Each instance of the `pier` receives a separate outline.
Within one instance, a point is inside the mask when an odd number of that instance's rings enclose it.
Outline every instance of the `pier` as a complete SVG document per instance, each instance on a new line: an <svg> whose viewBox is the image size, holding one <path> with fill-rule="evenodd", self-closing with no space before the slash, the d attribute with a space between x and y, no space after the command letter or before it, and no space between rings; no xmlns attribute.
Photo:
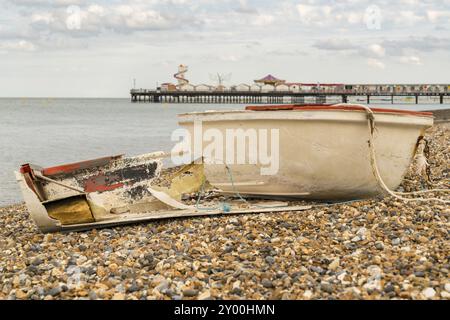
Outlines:
<svg viewBox="0 0 450 320"><path fill-rule="evenodd" d="M327 99L337 100L347 104L349 97L356 97L363 100L362 102L369 104L376 98L383 98L384 102L394 104L397 97L410 97L415 104L421 103L421 98L428 97L435 97L439 104L450 103L450 99L445 99L445 97L450 97L450 91L442 92L415 91L409 92L404 92L362 91L345 90L343 91L309 92L275 91L262 92L254 91L185 91L175 90L171 91L140 89L132 89L130 92L132 102L165 103L181 103L236 104L281 104L286 103L293 104L316 103L327 103Z"/></svg>
<svg viewBox="0 0 450 320"><path fill-rule="evenodd" d="M408 98L409 102L421 103L421 99L433 97L441 104L450 103L450 99L444 99L450 95L450 84L355 84L333 83L311 83L289 82L269 74L250 83L227 86L223 84L225 77L217 74L217 85L205 84L193 84L185 77L189 67L179 64L178 71L174 76L178 83L163 83L155 89L131 89L131 102L169 103L250 104L323 104L328 102L337 103L348 103L350 97L357 98L357 102L369 104L376 98L382 99L384 103L389 103L393 104L401 98Z"/></svg>

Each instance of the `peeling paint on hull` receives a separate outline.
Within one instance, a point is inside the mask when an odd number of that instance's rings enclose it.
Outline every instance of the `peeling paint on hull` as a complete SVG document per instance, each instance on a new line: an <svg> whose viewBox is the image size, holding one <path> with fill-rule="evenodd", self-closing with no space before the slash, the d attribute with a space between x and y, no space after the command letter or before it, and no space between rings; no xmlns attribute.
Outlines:
<svg viewBox="0 0 450 320"><path fill-rule="evenodd" d="M64 226L68 226L83 223L100 222L117 218L120 210L127 212L136 213L136 210L153 209L167 209L167 207L157 202L148 189L161 172L163 153L157 152L133 157L113 156L76 163L48 168L27 164L22 166L16 177L21 187L24 198L33 219L43 231L51 231L60 229Z"/></svg>

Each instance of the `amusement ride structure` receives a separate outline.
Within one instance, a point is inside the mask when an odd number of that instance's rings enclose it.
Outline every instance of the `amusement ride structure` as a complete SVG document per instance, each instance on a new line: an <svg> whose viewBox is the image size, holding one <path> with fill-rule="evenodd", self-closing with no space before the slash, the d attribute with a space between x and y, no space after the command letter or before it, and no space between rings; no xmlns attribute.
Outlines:
<svg viewBox="0 0 450 320"><path fill-rule="evenodd" d="M174 76L178 81L178 88L180 88L185 85L189 84L189 79L188 81L185 77L185 75L188 71L188 66L182 65L182 64L178 66L178 71Z"/></svg>
<svg viewBox="0 0 450 320"><path fill-rule="evenodd" d="M215 74L210 74L210 79L215 85L216 90L221 91L225 90L226 89L225 82L229 82L232 76L232 74L230 73L225 75L223 74L217 73Z"/></svg>

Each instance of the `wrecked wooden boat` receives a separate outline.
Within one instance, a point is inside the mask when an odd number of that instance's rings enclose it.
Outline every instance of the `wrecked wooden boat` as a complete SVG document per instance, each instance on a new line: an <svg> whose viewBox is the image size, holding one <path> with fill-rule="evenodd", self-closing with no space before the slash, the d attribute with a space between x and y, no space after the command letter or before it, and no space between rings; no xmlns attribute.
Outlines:
<svg viewBox="0 0 450 320"><path fill-rule="evenodd" d="M26 205L32 217L42 231L57 231L69 225L72 229L86 225L106 224L113 225L122 221L142 218L142 215L135 217L134 214L168 207L162 203L154 201L155 198L149 188L160 175L164 153L158 152L139 156L126 158L122 155L114 156L45 168L30 164L22 165L20 169L16 174Z"/></svg>
<svg viewBox="0 0 450 320"><path fill-rule="evenodd" d="M306 199L338 200L367 198L381 194L380 180L385 184L384 189L395 190L400 184L415 154L418 143L423 138L425 130L433 125L433 117L431 113L375 108L358 105L281 105L279 106L250 106L246 110L194 112L179 115L179 124L188 130L191 141L188 151L194 152L197 146L197 157L202 156L204 160L206 178L212 185L229 194L238 193L245 196L273 197L290 197ZM368 128L368 119L377 125L373 128ZM224 139L214 149L215 139ZM245 161L238 161L239 153L244 154ZM373 134L373 146L368 143ZM371 147L376 157L371 158ZM230 138L237 142L233 144Z"/></svg>
<svg viewBox="0 0 450 320"><path fill-rule="evenodd" d="M198 164L192 163L179 167L162 170L162 160L170 155L162 152L157 152L134 157L114 156L45 168L30 164L24 164L16 174L16 178L20 186L29 214L42 232L85 230L169 218L189 217L210 215L303 210L309 208L304 206L290 206L286 203L265 203L265 207L239 204L218 207L214 205L200 207L186 204L181 201L183 195L197 192L205 186L202 162Z"/></svg>

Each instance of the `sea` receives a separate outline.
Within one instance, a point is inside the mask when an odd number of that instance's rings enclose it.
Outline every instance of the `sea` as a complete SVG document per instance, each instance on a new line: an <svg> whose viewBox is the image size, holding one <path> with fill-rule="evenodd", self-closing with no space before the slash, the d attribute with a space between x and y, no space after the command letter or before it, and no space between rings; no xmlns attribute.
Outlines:
<svg viewBox="0 0 450 320"><path fill-rule="evenodd" d="M23 163L31 163L45 167L119 154L134 155L157 151L170 151L174 144L171 140L171 133L178 127L176 114L196 111L242 109L246 105L238 104L167 104L131 103L129 99L121 99L39 98L0 98L0 206L22 202L22 198L14 174ZM392 104L386 100L373 100L371 105L413 110L433 110L450 108L450 104L439 105L434 99L418 105L411 100L402 100Z"/></svg>

